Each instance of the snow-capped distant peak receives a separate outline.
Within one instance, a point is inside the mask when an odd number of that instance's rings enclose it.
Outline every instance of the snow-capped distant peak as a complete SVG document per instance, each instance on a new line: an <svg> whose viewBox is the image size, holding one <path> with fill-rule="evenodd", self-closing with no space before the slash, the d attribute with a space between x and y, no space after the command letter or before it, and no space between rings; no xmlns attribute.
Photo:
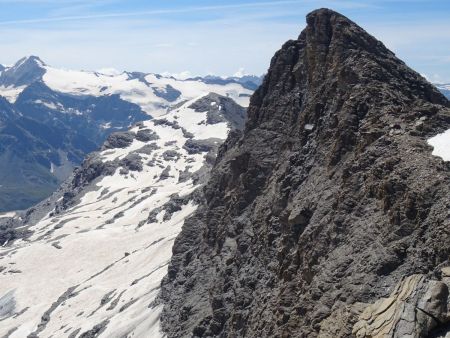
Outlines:
<svg viewBox="0 0 450 338"><path fill-rule="evenodd" d="M41 80L46 71L46 65L39 57L35 56L28 56L30 57L25 57L16 62L13 66L6 69L1 73L0 78L0 86L9 87L19 87L31 84L32 83Z"/></svg>
<svg viewBox="0 0 450 338"><path fill-rule="evenodd" d="M96 73L98 73L104 75L111 76L115 76L119 75L123 73L123 71L120 71L115 68L110 68L106 67L108 68L102 68L97 70Z"/></svg>
<svg viewBox="0 0 450 338"><path fill-rule="evenodd" d="M450 90L450 83L443 83L439 84L436 84L437 87L443 89Z"/></svg>
<svg viewBox="0 0 450 338"><path fill-rule="evenodd" d="M24 57L15 63L11 68L17 69L21 67L36 66L42 68L46 66L48 66L37 56L35 56L31 55L33 56L28 56Z"/></svg>
<svg viewBox="0 0 450 338"><path fill-rule="evenodd" d="M450 83L435 83L435 85L441 92L442 93L449 99L450 99Z"/></svg>
<svg viewBox="0 0 450 338"><path fill-rule="evenodd" d="M245 72L245 68L243 68L241 67L233 76L233 77L237 77L240 78L248 75L250 75Z"/></svg>

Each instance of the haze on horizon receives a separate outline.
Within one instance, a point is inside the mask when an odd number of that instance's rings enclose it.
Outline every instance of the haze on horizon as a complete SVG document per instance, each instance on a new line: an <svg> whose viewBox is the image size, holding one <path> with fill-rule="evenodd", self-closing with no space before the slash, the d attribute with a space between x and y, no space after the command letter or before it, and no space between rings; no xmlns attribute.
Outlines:
<svg viewBox="0 0 450 338"><path fill-rule="evenodd" d="M344 14L381 40L410 66L434 82L450 82L450 22L448 18L450 2L443 0L318 0L265 0L217 0L174 1L136 0L121 1L115 0L0 0L0 44L3 52L0 60L1 64L12 64L25 55L37 55L48 64L57 67L92 70L111 68L119 70L198 75L213 74L219 75L248 74L262 74L267 70L272 55L286 40L295 38L305 26L304 16L310 11L320 7L329 7Z"/></svg>

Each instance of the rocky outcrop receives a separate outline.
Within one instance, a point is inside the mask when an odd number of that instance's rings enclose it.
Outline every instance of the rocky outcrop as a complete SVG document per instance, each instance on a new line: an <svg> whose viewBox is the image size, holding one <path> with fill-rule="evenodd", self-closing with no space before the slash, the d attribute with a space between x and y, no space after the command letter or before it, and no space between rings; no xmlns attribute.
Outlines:
<svg viewBox="0 0 450 338"><path fill-rule="evenodd" d="M380 42L344 16L323 8L307 15L307 26L297 40L289 41L276 53L262 85L252 97L244 133L232 133L220 150L210 181L204 190L205 202L185 224L174 245L172 261L163 284L161 298L164 303L162 325L168 337L350 337L353 331L370 337L372 318L383 305L378 303L365 311L370 304L391 294L393 317L403 318L411 313L400 314L406 303L401 291L413 280L415 287L407 289L413 310L416 305L427 311L422 303L437 290L443 307L443 284L430 282L443 265L448 265L450 250L449 218L450 174L448 163L433 155L426 139L450 128L449 101L417 73L411 70ZM414 325L404 329L414 337L424 336ZM429 327L433 325L428 317L423 317ZM392 330L386 321L386 333ZM421 274L427 277L408 277Z"/></svg>
<svg viewBox="0 0 450 338"><path fill-rule="evenodd" d="M207 112L206 124L215 124L223 122L227 122L231 129L235 129L242 130L244 126L246 115L245 108L242 107L230 98L214 93L210 93L194 102L194 103L188 107L199 112Z"/></svg>
<svg viewBox="0 0 450 338"><path fill-rule="evenodd" d="M135 134L131 132L127 131L125 132L120 132L112 133L107 139L102 148L103 150L105 149L124 148L128 147L132 143L135 138ZM139 137L142 138L143 136L142 130Z"/></svg>
<svg viewBox="0 0 450 338"><path fill-rule="evenodd" d="M431 280L423 275L411 275L401 280L389 297L380 299L375 303L367 307L360 316L358 321L353 328L353 332L357 338L376 337L393 337L397 338L406 337L416 338L427 337L432 333L435 328L449 323L450 317L448 312L449 294L449 277L444 277L443 281Z"/></svg>

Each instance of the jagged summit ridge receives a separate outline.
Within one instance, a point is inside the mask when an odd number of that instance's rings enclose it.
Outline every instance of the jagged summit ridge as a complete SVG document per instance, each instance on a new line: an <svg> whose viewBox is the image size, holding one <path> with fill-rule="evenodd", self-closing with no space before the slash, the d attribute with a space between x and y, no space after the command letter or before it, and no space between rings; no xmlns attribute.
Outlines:
<svg viewBox="0 0 450 338"><path fill-rule="evenodd" d="M448 105L448 101L430 84L418 73L410 69L380 42L353 22L342 15L328 9L320 9L311 13L307 17L307 26L302 32L297 40L288 41L280 51L276 53L271 63L271 70L266 78L266 85L253 96L253 103L259 107L261 98L265 95L267 90L276 89L272 85L284 82L286 87L294 82L301 82L306 85L316 88L321 86L324 81L334 82L334 86L343 94L351 87L356 85L362 86L376 82L385 86L390 85L394 90L405 91L404 85L411 86L411 91L420 91L422 96L433 103ZM262 122L258 118L252 119L252 108L249 113L251 123L256 122ZM301 97L301 101L304 105L310 97ZM286 77L281 82L280 76ZM287 68L291 72L286 72Z"/></svg>
<svg viewBox="0 0 450 338"><path fill-rule="evenodd" d="M251 98L244 134L231 134L222 148L205 191L205 202L185 224L174 246L172 262L163 285L162 298L165 304L161 322L169 337L195 336L200 337L349 337L364 308L382 297L387 297L399 281L412 274L439 274L440 266L447 265L450 239L444 229L450 225L447 218L450 176L447 163L432 155L427 139L450 128L449 102L424 78L409 68L382 44L350 20L332 10L322 9L307 15L307 26L297 40L288 41L275 55L262 85Z"/></svg>
<svg viewBox="0 0 450 338"><path fill-rule="evenodd" d="M25 57L16 62L12 67L8 68L1 74L0 79L0 86L6 86L4 87L14 86L19 87L31 84L32 83L41 80L46 71L45 68L46 64L37 56L28 56L30 57Z"/></svg>

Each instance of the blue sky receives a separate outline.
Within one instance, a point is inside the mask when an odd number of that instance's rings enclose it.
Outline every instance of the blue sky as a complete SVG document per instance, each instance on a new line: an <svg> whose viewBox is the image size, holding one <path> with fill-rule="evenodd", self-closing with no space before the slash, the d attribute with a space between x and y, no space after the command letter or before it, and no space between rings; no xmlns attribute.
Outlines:
<svg viewBox="0 0 450 338"><path fill-rule="evenodd" d="M260 74L265 72L274 53L287 39L296 38L305 25L305 16L309 11L321 7L331 8L344 14L381 40L409 65L433 81L450 83L450 0L277 0L235 0L221 1L197 0L193 1L171 0L162 1L146 0L0 0L0 63L11 64L24 55L39 55L46 63L59 67L93 70L112 67L121 70L135 70L160 73L164 72L177 73L188 71L196 75L212 74L231 75L243 68L246 73Z"/></svg>

